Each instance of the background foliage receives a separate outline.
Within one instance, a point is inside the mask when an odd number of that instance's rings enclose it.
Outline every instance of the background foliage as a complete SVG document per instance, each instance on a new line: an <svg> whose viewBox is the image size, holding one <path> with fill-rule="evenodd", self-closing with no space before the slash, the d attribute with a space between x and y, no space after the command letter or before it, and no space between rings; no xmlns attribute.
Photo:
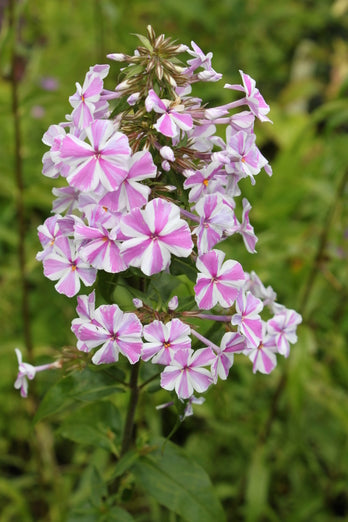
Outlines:
<svg viewBox="0 0 348 522"><path fill-rule="evenodd" d="M229 243L230 254L276 289L279 301L303 313L304 321L299 330L299 343L270 376L252 375L249 362L238 358L227 382L208 390L206 401L172 438L185 449L187 455L206 470L224 507L227 521L339 521L348 519L348 301L347 297L348 219L347 191L348 71L348 4L347 0L289 0L274 3L267 0L182 0L142 1L23 0L16 2L17 39L16 52L24 191L19 191L14 173L16 169L11 81L13 39L6 0L0 3L0 172L1 180L0 207L1 319L0 386L3 399L0 406L0 509L2 521L70 521L129 520L161 522L188 519L167 511L171 501L141 478L145 465L156 469L156 454L143 455L137 463L124 462L116 469L109 455L115 453L126 402L125 394L104 392L98 383L105 378L99 371L85 377L91 388L89 396L79 381L58 413L60 384L42 401L49 387L61 377L57 372L40 375L30 388L30 397L23 401L12 387L17 370L13 347L18 346L37 364L50 360L75 341L69 327L76 303L56 293L51 282L44 278L34 255L40 248L35 229L50 214L52 181L41 176L41 158L46 149L40 139L49 125L63 120L76 81L81 82L90 65L104 62L107 52L130 52L137 44L131 33L143 33L147 24L188 45L192 39L205 51L214 51L213 67L231 84L239 81L238 68L253 76L270 106L274 124L260 127L264 153L273 165L274 177L258 177L255 189L245 182L245 191L253 206L251 218L259 239L257 256L250 256L237 241ZM167 436L176 421L171 410L155 411L155 405L167 400L166 392L144 396L138 410L138 441L151 443L149 437ZM24 244L33 354L26 352L21 298L23 286L19 266L19 204L23 195L25 230ZM122 484L122 506L104 512L105 479L123 469L133 468ZM204 96L215 103L223 90L207 84ZM114 88L117 68L113 64L107 87ZM170 446L168 457L180 463L181 456ZM32 422L41 401L39 422ZM88 431L89 419L94 420L95 430ZM184 286L173 292L185 296ZM87 518L85 506L95 509ZM47 90L47 79L51 79L51 90ZM176 486L168 482L169 492Z"/></svg>

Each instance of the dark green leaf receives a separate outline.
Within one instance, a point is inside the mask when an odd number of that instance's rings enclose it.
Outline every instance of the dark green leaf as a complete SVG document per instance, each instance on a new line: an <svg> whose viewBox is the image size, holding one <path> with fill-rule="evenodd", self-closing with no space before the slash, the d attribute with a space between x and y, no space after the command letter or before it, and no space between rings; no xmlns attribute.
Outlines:
<svg viewBox="0 0 348 522"><path fill-rule="evenodd" d="M132 469L138 481L148 494L153 496L158 502L190 522L194 521L205 522L222 522L226 520L222 507L214 492L210 479L204 470L194 461L187 457L181 449L172 443L167 441L163 449L164 439L156 439L155 448L152 452L140 457L133 466Z"/></svg>
<svg viewBox="0 0 348 522"><path fill-rule="evenodd" d="M118 461L110 478L110 480L112 480L124 474L127 470L131 468L131 467L139 457L138 453L134 451L129 451L120 459Z"/></svg>
<svg viewBox="0 0 348 522"><path fill-rule="evenodd" d="M152 51L152 46L149 40L144 36L140 34L135 33L135 37L136 35L144 46L145 47L150 51Z"/></svg>
<svg viewBox="0 0 348 522"><path fill-rule="evenodd" d="M162 305L167 303L172 295L174 291L180 284L180 280L172 275L165 272L161 272L161 273L154 275L149 285L148 290L149 297L158 304L158 308Z"/></svg>
<svg viewBox="0 0 348 522"><path fill-rule="evenodd" d="M111 508L109 512L104 515L100 520L100 522L132 522L135 520L134 519L128 512L121 508L116 506L116 507Z"/></svg>
<svg viewBox="0 0 348 522"><path fill-rule="evenodd" d="M112 297L115 290L118 282L119 276L118 274L111 274L99 269L97 279L97 287L100 293L105 300L108 304L112 304L114 302Z"/></svg>
<svg viewBox="0 0 348 522"><path fill-rule="evenodd" d="M105 397L114 393L123 391L118 385L113 374L118 373L114 367L110 374L108 369L98 370L93 370L88 367L83 370L64 377L53 386L49 390L43 399L34 418L34 422L72 407L76 408L81 405L81 402L93 401ZM121 377L123 372L120 372Z"/></svg>
<svg viewBox="0 0 348 522"><path fill-rule="evenodd" d="M185 274L190 280L196 282L197 276L197 270L188 259L184 258L178 258L173 256L171 261L170 270L171 274L176 276L177 275Z"/></svg>
<svg viewBox="0 0 348 522"><path fill-rule="evenodd" d="M119 441L120 437L122 421L118 410L110 401L100 401L100 402L89 404L85 406L67 417L58 431L61 435L78 443L92 445L103 448L116 454L115 443Z"/></svg>

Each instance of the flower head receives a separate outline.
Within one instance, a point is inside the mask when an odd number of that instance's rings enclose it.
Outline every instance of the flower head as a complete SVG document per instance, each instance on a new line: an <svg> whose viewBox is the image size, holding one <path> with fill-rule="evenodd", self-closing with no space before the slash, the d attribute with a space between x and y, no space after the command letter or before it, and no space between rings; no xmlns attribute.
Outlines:
<svg viewBox="0 0 348 522"><path fill-rule="evenodd" d="M190 328L177 318L165 324L160 321L156 320L144 327L143 334L147 342L143 343L142 354L142 359L146 361L152 357L152 362L165 365L170 365L173 355L180 349L186 349L191 347L191 340L189 336L190 332Z"/></svg>
<svg viewBox="0 0 348 522"><path fill-rule="evenodd" d="M14 386L16 389L20 389L20 393L22 397L26 398L28 394L28 380L33 380L36 374L36 368L30 364L22 362L22 356L21 351L17 348L15 348L15 352L17 357L18 363L18 374Z"/></svg>
<svg viewBox="0 0 348 522"><path fill-rule="evenodd" d="M67 178L70 185L86 192L96 190L100 183L107 191L116 190L121 184L127 173L126 164L131 151L129 146L127 137L123 134L115 130L113 122L104 120L95 120L85 130L86 135L90 143L84 141L71 134L66 135L62 140L61 146L59 152L59 160L69 167Z"/></svg>
<svg viewBox="0 0 348 522"><path fill-rule="evenodd" d="M213 383L211 372L204 367L210 364L214 357L211 348L203 348L195 351L189 348L177 350L172 359L170 365L166 366L161 375L161 385L164 389L171 390L175 390L179 398L186 399L192 396L195 391L202 393Z"/></svg>
<svg viewBox="0 0 348 522"><path fill-rule="evenodd" d="M231 307L238 294L239 290L243 285L245 277L241 264L233 260L228 260L223 263L226 254L219 250L213 250L198 257L196 264L199 271L197 278L197 282L194 288L196 301L199 308L208 310L214 307L217 303L226 308Z"/></svg>
<svg viewBox="0 0 348 522"><path fill-rule="evenodd" d="M175 205L159 198L156 198L148 203L143 211L138 208L132 210L129 214L124 216L121 221L121 231L126 237L122 244L121 249L124 261L127 265L139 267L146 275L150 275L160 272L169 266L171 253L180 257L188 257L192 250L193 245L189 228L186 222L180 218L180 209Z"/></svg>
<svg viewBox="0 0 348 522"><path fill-rule="evenodd" d="M94 311L92 320L83 322L76 332L74 328L74 332L78 339L90 350L98 346L102 345L95 353L91 359L94 364L112 363L118 361L120 351L132 365L139 360L142 346L141 338L142 326L137 316L133 313L125 313L116 305L102 305Z"/></svg>

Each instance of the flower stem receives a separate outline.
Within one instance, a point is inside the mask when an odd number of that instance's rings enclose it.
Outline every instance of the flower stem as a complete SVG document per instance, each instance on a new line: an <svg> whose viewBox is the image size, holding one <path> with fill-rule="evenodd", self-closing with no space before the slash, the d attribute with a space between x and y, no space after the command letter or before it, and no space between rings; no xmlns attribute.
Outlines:
<svg viewBox="0 0 348 522"><path fill-rule="evenodd" d="M185 311L180 313L182 314L180 315L187 317L194 317L206 320L206 319L214 321L225 322L230 322L232 318L232 315L222 315L206 314L194 311Z"/></svg>
<svg viewBox="0 0 348 522"><path fill-rule="evenodd" d="M129 384L130 392L130 396L128 406L126 419L124 427L122 440L120 453L119 458L121 459L127 452L130 448L133 441L133 432L135 415L137 403L138 402L139 390L140 389L137 384L140 364L139 362L131 366L131 372ZM117 494L120 486L122 477L118 476L109 486L109 494Z"/></svg>
<svg viewBox="0 0 348 522"><path fill-rule="evenodd" d="M300 313L304 315L307 307L308 301L318 274L320 272L325 253L325 250L327 245L329 232L331 227L335 211L337 207L337 202L342 198L345 193L345 188L348 183L348 169L346 169L337 187L335 197L327 213L323 228L320 235L317 251L314 259L312 265L302 297L299 308Z"/></svg>
<svg viewBox="0 0 348 522"><path fill-rule="evenodd" d="M128 451L131 445L133 437L133 430L135 414L139 393L139 389L137 385L140 363L135 363L137 364L132 365L129 385L130 389L130 396L125 424L124 429L121 447L120 456L121 457Z"/></svg>
<svg viewBox="0 0 348 522"><path fill-rule="evenodd" d="M191 334L193 335L204 344L208 347L213 349L218 352L220 351L220 347L219 347L215 344L193 329L191 327Z"/></svg>
<svg viewBox="0 0 348 522"><path fill-rule="evenodd" d="M142 389L156 379L161 375L161 372L159 372L152 376L141 384L138 388L140 390Z"/></svg>

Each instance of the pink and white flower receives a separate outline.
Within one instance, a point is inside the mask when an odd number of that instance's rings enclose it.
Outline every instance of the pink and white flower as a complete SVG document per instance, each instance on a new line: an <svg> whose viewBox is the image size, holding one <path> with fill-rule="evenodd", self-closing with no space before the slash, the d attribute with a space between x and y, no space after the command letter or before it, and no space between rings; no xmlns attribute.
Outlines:
<svg viewBox="0 0 348 522"><path fill-rule="evenodd" d="M273 312L275 304L276 306L275 300L276 302L277 295L271 286L269 286L266 288L260 279L254 271L251 271L250 274L246 274L246 279L245 290L249 290L255 297L260 298L263 302L264 306L269 306Z"/></svg>
<svg viewBox="0 0 348 522"><path fill-rule="evenodd" d="M53 202L52 211L55 213L61 213L65 211L68 214L72 213L72 211L78 208L78 199L81 192L73 187L67 186L68 187L57 188L53 188L52 191L53 195L57 197Z"/></svg>
<svg viewBox="0 0 348 522"><path fill-rule="evenodd" d="M211 81L216 82L222 78L222 74L216 72L212 67L211 60L213 56L213 52L209 52L205 55L203 52L195 42L191 41L192 50L187 47L187 51L193 58L187 61L189 68L185 70L185 74L190 75L194 72L197 68L202 67L203 71L198 72L197 76L199 80L204 81Z"/></svg>
<svg viewBox="0 0 348 522"><path fill-rule="evenodd" d="M17 348L15 348L15 352L17 357L18 363L18 372L16 380L14 385L15 389L19 389L22 397L26 398L28 394L28 380L33 380L36 374L36 369L33 365L26 363L22 363L22 356L21 351Z"/></svg>
<svg viewBox="0 0 348 522"><path fill-rule="evenodd" d="M180 129L184 131L190 130L193 126L193 121L191 115L183 113L185 109L184 105L165 99L160 99L153 89L151 88L145 101L145 106L147 111L150 112L153 110L157 113L162 114L154 126L155 129L162 134L168 137L174 138L180 133Z"/></svg>
<svg viewBox="0 0 348 522"><path fill-rule="evenodd" d="M290 351L290 343L292 344L297 342L297 338L296 331L297 327L302 321L302 316L293 310L284 308L281 312L277 314L267 322L267 329L270 336L274 337L278 353L288 358Z"/></svg>
<svg viewBox="0 0 348 522"><path fill-rule="evenodd" d="M60 147L61 142L66 135L64 128L60 125L51 125L48 129L44 134L42 139L43 143L51 147L50 151L46 152L43 156L42 160L43 166L42 173L46 176L52 178L57 178L60 174L64 175L66 168L63 164L56 159L56 154Z"/></svg>
<svg viewBox="0 0 348 522"><path fill-rule="evenodd" d="M253 226L250 224L249 215L251 208L252 208L249 202L246 198L243 198L243 207L242 222L240 225L236 220L236 224L232 232L237 232L242 235L243 240L246 248L250 253L256 253L255 245L258 240L257 236L255 235Z"/></svg>
<svg viewBox="0 0 348 522"><path fill-rule="evenodd" d="M261 153L255 143L256 139L256 135L253 133L249 133L242 131L235 133L233 132L232 127L228 127L226 132L227 136L227 147L223 154L225 155L226 167L226 173L230 172L238 174L244 177L249 176L252 184L255 184L254 176L258 174L261 170L268 162L266 158Z"/></svg>
<svg viewBox="0 0 348 522"><path fill-rule="evenodd" d="M160 198L156 198L148 203L143 211L138 208L132 210L130 214L124 216L121 221L120 227L122 233L128 238L122 243L121 252L126 265L138 267L147 275L151 275L160 272L169 266L171 254L181 257L188 257L192 251L193 245L190 230L186 222L180 218L180 211L179 207Z"/></svg>
<svg viewBox="0 0 348 522"><path fill-rule="evenodd" d="M161 375L161 387L167 390L175 390L179 398L186 399L192 396L193 392L203 393L213 382L213 378L210 371L204 367L210 365L214 358L213 351L209 348L203 348L198 350L188 349L177 350L173 356L170 365L166 366Z"/></svg>
<svg viewBox="0 0 348 522"><path fill-rule="evenodd" d="M262 121L266 121L271 122L271 121L266 115L270 110L270 108L256 87L256 82L248 75L244 73L240 69L240 74L242 78L243 86L236 84L233 85L229 84L225 84L225 88L241 91L245 93L245 101L254 115Z"/></svg>
<svg viewBox="0 0 348 522"><path fill-rule="evenodd" d="M77 222L74 227L75 239L82 242L78 252L81 258L95 268L104 270L110 273L119 273L127 268L120 253L120 243L117 239L117 229L115 228L110 231L101 225L98 227L93 227Z"/></svg>
<svg viewBox="0 0 348 522"><path fill-rule="evenodd" d="M262 339L262 322L259 313L263 310L263 305L261 300L255 297L249 292L245 293L242 289L238 295L236 301L236 307L237 313L232 316L232 325L238 325L239 332L244 335L252 346L257 347Z"/></svg>
<svg viewBox="0 0 348 522"><path fill-rule="evenodd" d="M219 250L213 250L198 257L196 264L198 271L197 282L194 288L196 301L199 308L207 310L213 308L217 303L226 308L230 307L235 300L241 287L243 286L245 277L242 267L237 261L232 260L228 260L223 263L225 257L225 253Z"/></svg>
<svg viewBox="0 0 348 522"><path fill-rule="evenodd" d="M107 120L95 120L85 130L88 139L90 144L70 134L63 139L60 148L59 157L69 168L67 179L70 185L86 192L96 190L100 183L106 190L111 191L118 189L127 173L127 162L131 152L126 135L116 131L112 122Z"/></svg>
<svg viewBox="0 0 348 522"><path fill-rule="evenodd" d="M77 300L78 304L76 308L79 317L72 320L71 329L76 336L81 325L92 321L96 323L94 320L95 302L95 290L88 295L77 296ZM78 350L85 352L89 351L88 347L82 341L78 340L77 346Z"/></svg>
<svg viewBox="0 0 348 522"><path fill-rule="evenodd" d="M269 374L275 367L277 363L276 356L277 349L275 345L274 338L267 336L256 346L251 346L249 343L244 353L249 357L253 364L253 373L259 372L265 374Z"/></svg>
<svg viewBox="0 0 348 522"><path fill-rule="evenodd" d="M46 257L53 252L55 244L56 238L62 235L62 232L59 224L59 220L63 217L58 214L46 219L43 225L38 226L38 234L40 242L44 249L43 251L37 253L36 258L37 260L42 261Z"/></svg>
<svg viewBox="0 0 348 522"><path fill-rule="evenodd" d="M147 203L151 190L148 186L139 182L146 179L156 177L157 169L154 163L150 152L140 151L129 158L125 177L116 191L109 192L100 200L100 204L104 205L113 211L122 212L129 211L135 208L142 207Z"/></svg>
<svg viewBox="0 0 348 522"><path fill-rule="evenodd" d="M225 180L225 176L220 175L221 169L219 164L212 162L208 166L196 171L187 170L183 173L187 179L184 181L184 189L191 189L189 193L189 201L192 202L198 201L201 197L205 195L219 192L223 192L223 184Z"/></svg>
<svg viewBox="0 0 348 522"><path fill-rule="evenodd" d="M108 108L108 104L105 100L101 100L101 95L103 88L103 80L107 75L109 71L109 65L98 65L100 66L91 67L85 78L84 82L82 87L77 81L76 86L77 89L75 94L69 97L70 104L74 108L71 115L74 126L82 129L88 127L95 118L96 118L95 113L104 110L104 111Z"/></svg>
<svg viewBox="0 0 348 522"><path fill-rule="evenodd" d="M77 294L80 289L80 279L87 286L91 286L94 282L96 278L96 270L81 259L76 249L75 243L71 240L63 236L56 238L54 251L43 259L44 275L51 280L59 280L55 286L58 292L71 297Z"/></svg>
<svg viewBox="0 0 348 522"><path fill-rule="evenodd" d="M157 319L143 328L143 335L147 342L143 343L142 354L142 358L145 362L152 358L152 363L167 365L170 364L173 356L178 349L184 349L191 348L191 340L189 336L190 332L190 327L175 317L174 319L165 324Z"/></svg>
<svg viewBox="0 0 348 522"><path fill-rule="evenodd" d="M246 347L246 342L245 337L236 332L226 332L223 337L218 351L214 346L215 354L215 359L212 364L211 369L215 384L217 381L218 377L223 380L226 380L234 361L234 353L243 353Z"/></svg>
<svg viewBox="0 0 348 522"><path fill-rule="evenodd" d="M234 213L230 206L226 205L221 195L219 194L209 194L200 199L195 206L195 210L200 218L199 226L194 229L193 233L197 235L197 242L198 254L200 255L205 253L212 249L221 239L224 231L234 225Z"/></svg>
<svg viewBox="0 0 348 522"><path fill-rule="evenodd" d="M125 313L115 304L111 305L103 305L96 309L94 312L92 321L82 323L76 334L77 338L87 347L88 351L98 346L102 345L100 349L96 351L92 358L92 362L97 365L117 362L119 357L120 352L133 364L139 360L142 347L141 335L142 331L142 326L137 316L133 313Z"/></svg>
<svg viewBox="0 0 348 522"><path fill-rule="evenodd" d="M14 384L15 389L19 389L22 397L26 398L28 394L28 380L33 380L37 372L39 372L50 369L61 368L61 362L59 361L38 366L34 366L28 363L24 363L22 360L22 356L21 351L17 348L15 348L15 352L17 357L18 363L18 372L16 380Z"/></svg>

